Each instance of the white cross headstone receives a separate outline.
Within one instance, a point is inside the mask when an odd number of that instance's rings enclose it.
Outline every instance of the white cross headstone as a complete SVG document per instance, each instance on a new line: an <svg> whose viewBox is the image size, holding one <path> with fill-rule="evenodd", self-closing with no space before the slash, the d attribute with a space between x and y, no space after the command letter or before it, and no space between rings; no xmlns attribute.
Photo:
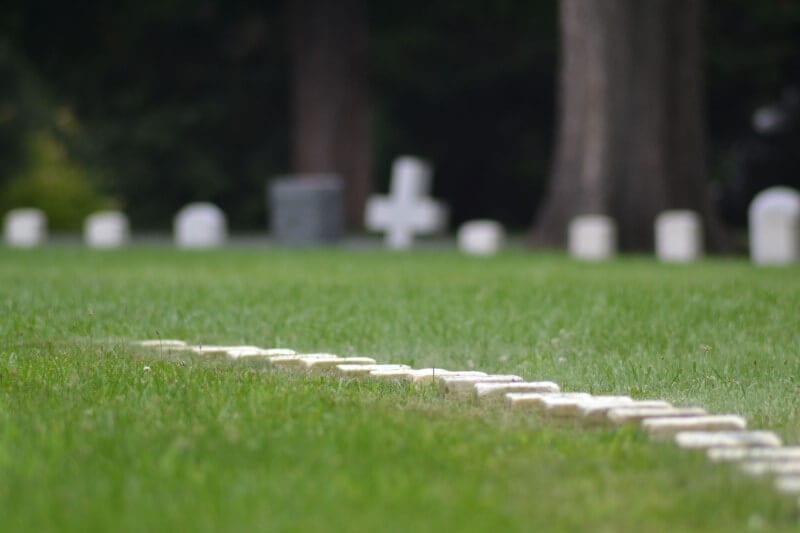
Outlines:
<svg viewBox="0 0 800 533"><path fill-rule="evenodd" d="M128 217L120 211L101 211L92 214L86 218L84 225L84 240L88 246L96 248L111 248L123 246L128 243L130 231Z"/></svg>
<svg viewBox="0 0 800 533"><path fill-rule="evenodd" d="M462 252L473 255L492 255L497 253L503 246L505 239L505 233L502 225L498 222L491 220L474 220L465 223L459 228L457 236L458 246Z"/></svg>
<svg viewBox="0 0 800 533"><path fill-rule="evenodd" d="M366 207L366 226L370 231L386 232L386 246L396 249L405 249L412 245L415 234L424 234L435 233L445 229L447 218L447 209L443 204L429 197L432 174L432 170L429 164L418 158L409 156L397 157L393 164L390 192L389 196L375 195L369 198Z"/></svg>
<svg viewBox="0 0 800 533"><path fill-rule="evenodd" d="M656 254L659 260L667 262L690 262L699 258L703 252L703 235L702 222L698 214L689 210L671 210L660 213L656 219L655 226L655 242Z"/></svg>
<svg viewBox="0 0 800 533"><path fill-rule="evenodd" d="M180 210L175 217L174 226L174 235L177 246L184 248L209 248L223 245L227 237L227 224L225 215L220 208L213 204L205 202L190 203Z"/></svg>
<svg viewBox="0 0 800 533"><path fill-rule="evenodd" d="M4 218L4 239L7 244L11 246L22 247L30 247L38 245L44 242L47 236L47 220L45 215L41 210L33 208L19 208L9 211Z"/></svg>
<svg viewBox="0 0 800 533"><path fill-rule="evenodd" d="M616 253L617 243L616 226L614 221L610 217L602 215L583 215L574 218L570 223L568 229L568 247L571 255L576 258L584 260L603 260L611 257Z"/></svg>
<svg viewBox="0 0 800 533"><path fill-rule="evenodd" d="M758 194L751 203L748 211L749 223L750 254L753 261L758 264L785 264L800 261L800 193L788 187L772 187Z"/></svg>

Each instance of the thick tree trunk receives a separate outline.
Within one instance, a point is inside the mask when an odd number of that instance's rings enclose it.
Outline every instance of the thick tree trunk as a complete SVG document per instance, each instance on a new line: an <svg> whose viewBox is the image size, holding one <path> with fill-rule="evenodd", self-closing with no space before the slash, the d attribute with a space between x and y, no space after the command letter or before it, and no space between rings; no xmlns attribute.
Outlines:
<svg viewBox="0 0 800 533"><path fill-rule="evenodd" d="M683 208L699 211L709 229L710 244L719 246L721 237L708 194L703 90L701 20L702 0L560 0L561 48L559 122L549 191L534 226L534 241L543 244L563 244L570 218L582 214L608 214L618 221L620 246L628 251L652 247L654 218L664 209Z"/></svg>
<svg viewBox="0 0 800 533"><path fill-rule="evenodd" d="M338 173L345 182L345 210L348 227L357 228L363 224L363 212L366 198L370 191L370 154L367 71L367 36L368 26L365 0L290 0L289 25L292 66L291 85L291 150L293 171L297 173Z"/></svg>

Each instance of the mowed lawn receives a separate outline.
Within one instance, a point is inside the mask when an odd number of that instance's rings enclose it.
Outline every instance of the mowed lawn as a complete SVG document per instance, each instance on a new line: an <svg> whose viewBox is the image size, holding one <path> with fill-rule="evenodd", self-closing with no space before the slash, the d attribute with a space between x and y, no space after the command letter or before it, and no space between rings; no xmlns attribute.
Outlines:
<svg viewBox="0 0 800 533"><path fill-rule="evenodd" d="M694 265L661 265L648 258L625 258L605 264L581 264L560 256L518 251L487 259L468 258L447 250L397 254L380 251L233 249L208 252L181 252L161 247L105 252L58 246L34 250L0 249L0 525L5 531L168 531L333 530L356 531L684 531L791 530L798 525L797 501L773 492L770 481L745 478L732 467L709 464L702 455L651 442L636 431L587 430L544 422L531 415L481 408L438 397L434 388L291 374L270 369L264 362L160 353L131 346L130 340L161 337L208 344L244 344L372 356L383 362L521 374L526 378L556 380L564 390L627 394L745 415L753 428L775 429L791 444L800 443L800 268L755 268L743 260L710 260Z"/></svg>

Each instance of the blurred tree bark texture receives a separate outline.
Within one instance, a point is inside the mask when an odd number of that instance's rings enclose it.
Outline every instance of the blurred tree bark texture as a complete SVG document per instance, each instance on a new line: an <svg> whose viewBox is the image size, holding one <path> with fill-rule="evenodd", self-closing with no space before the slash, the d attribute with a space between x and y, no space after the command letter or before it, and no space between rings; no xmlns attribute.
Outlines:
<svg viewBox="0 0 800 533"><path fill-rule="evenodd" d="M722 238L709 195L703 71L703 44L701 30L702 0L560 0L561 39L558 122L549 189L534 225L534 243L546 245L564 244L569 219L580 214L606 214L618 223L620 247L627 250L640 250L652 248L654 218L664 209L683 208L696 210L704 220L709 248L720 247Z"/></svg>
<svg viewBox="0 0 800 533"><path fill-rule="evenodd" d="M292 67L290 96L291 156L293 173L337 173L343 178L345 187L345 213L348 226L354 229L362 226L364 205L370 190L370 148L368 108L367 59L368 24L365 0L290 0L289 5L289 35Z"/></svg>

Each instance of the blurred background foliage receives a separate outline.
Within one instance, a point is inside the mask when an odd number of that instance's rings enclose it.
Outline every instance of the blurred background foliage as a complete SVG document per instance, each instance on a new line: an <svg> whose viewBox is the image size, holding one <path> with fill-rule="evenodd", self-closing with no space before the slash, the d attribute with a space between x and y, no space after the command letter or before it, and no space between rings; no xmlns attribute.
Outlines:
<svg viewBox="0 0 800 533"><path fill-rule="evenodd" d="M5 0L0 25L0 211L24 204L44 208L54 229L77 229L85 215L99 207L116 206L130 213L135 228L167 230L174 212L189 200L215 201L226 211L235 230L259 230L266 225L265 183L271 176L288 171L288 57L284 2L229 0L98 1ZM553 128L557 40L557 2L516 0L429 2L369 1L374 188L386 190L391 159L402 152L428 157L436 164L435 194L449 201L456 222L475 217L495 217L515 229L528 225L547 181ZM706 3L708 121L712 140L715 180L727 180L733 144L748 133L754 107L777 100L785 86L800 82L797 48L800 37L800 1L711 0Z"/></svg>

